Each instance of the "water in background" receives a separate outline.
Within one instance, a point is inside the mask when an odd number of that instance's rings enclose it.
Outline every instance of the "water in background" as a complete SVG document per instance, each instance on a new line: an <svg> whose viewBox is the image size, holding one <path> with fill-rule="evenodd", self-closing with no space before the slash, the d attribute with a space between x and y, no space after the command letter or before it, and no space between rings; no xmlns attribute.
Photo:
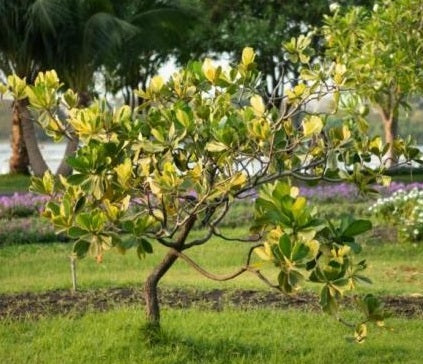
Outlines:
<svg viewBox="0 0 423 364"><path fill-rule="evenodd" d="M45 159L48 165L52 171L56 171L62 159L66 145L65 143L39 143L41 152ZM11 153L11 149L9 141L0 141L0 174L5 174L9 172L9 160Z"/></svg>
<svg viewBox="0 0 423 364"><path fill-rule="evenodd" d="M42 154L51 170L54 172L56 171L62 159L66 145L65 143L39 143ZM7 141L0 141L0 174L5 174L9 172L9 161L11 150L10 143ZM371 162L366 165L373 167L377 167L379 163L377 159L373 158ZM253 174L257 166L251 165L247 168L251 171L249 172ZM423 152L423 146L419 144L418 148ZM412 166L415 167L419 167L418 163L413 163Z"/></svg>

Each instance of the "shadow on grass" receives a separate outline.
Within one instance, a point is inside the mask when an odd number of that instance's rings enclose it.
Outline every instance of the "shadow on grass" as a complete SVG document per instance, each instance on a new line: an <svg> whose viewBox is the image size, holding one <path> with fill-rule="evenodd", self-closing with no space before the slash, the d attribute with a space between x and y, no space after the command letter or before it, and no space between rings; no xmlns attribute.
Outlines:
<svg viewBox="0 0 423 364"><path fill-rule="evenodd" d="M252 342L248 345L237 340L231 339L206 338L200 334L198 337L189 336L185 333L163 328L144 326L137 330L132 337L126 348L121 347L122 351L131 351L131 345L141 341L140 345L144 347L142 357L138 358L144 360L148 359L152 362L166 360L163 362L180 363L208 363L217 362L228 363L235 359L252 360L262 362L268 362L270 353L266 348Z"/></svg>

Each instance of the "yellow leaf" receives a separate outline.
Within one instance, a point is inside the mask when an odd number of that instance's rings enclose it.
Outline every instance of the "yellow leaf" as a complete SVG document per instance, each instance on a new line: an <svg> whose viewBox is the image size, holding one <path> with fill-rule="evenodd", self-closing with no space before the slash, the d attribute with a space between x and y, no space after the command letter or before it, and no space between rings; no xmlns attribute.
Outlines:
<svg viewBox="0 0 423 364"><path fill-rule="evenodd" d="M307 120L303 121L303 125L304 135L306 137L319 134L322 131L323 127L323 122L321 118L317 116L314 115L307 119Z"/></svg>
<svg viewBox="0 0 423 364"><path fill-rule="evenodd" d="M358 325L357 325L354 336L355 336L356 341L359 343L363 343L367 335L367 328L366 324L362 323Z"/></svg>
<svg viewBox="0 0 423 364"><path fill-rule="evenodd" d="M122 187L126 187L128 181L131 175L132 169L132 163L130 158L126 158L124 162L124 163L121 164L114 168L117 174L118 180Z"/></svg>
<svg viewBox="0 0 423 364"><path fill-rule="evenodd" d="M115 206L107 199L106 198L103 202L107 216L112 220L116 220L118 216L119 210L119 208Z"/></svg>
<svg viewBox="0 0 423 364"><path fill-rule="evenodd" d="M258 95L256 95L250 98L250 103L253 109L256 116L260 116L259 117L263 115L265 111L265 106L262 97Z"/></svg>
<svg viewBox="0 0 423 364"><path fill-rule="evenodd" d="M345 140L350 138L351 136L351 132L348 127L347 125L343 125L342 129L343 139Z"/></svg>
<svg viewBox="0 0 423 364"><path fill-rule="evenodd" d="M1 83L0 84L0 95L4 95L8 90L8 88L5 84Z"/></svg>
<svg viewBox="0 0 423 364"><path fill-rule="evenodd" d="M11 91L11 92L16 99L22 99L26 97L25 93L26 85L26 80L24 77L23 79L19 78L16 74L14 74L7 77L7 83Z"/></svg>
<svg viewBox="0 0 423 364"><path fill-rule="evenodd" d="M190 124L190 120L188 114L184 111L180 109L177 109L176 112L176 118L186 129Z"/></svg>
<svg viewBox="0 0 423 364"><path fill-rule="evenodd" d="M254 50L254 49L250 47L246 47L243 49L242 56L242 61L243 65L247 66L252 63L254 62L255 55Z"/></svg>
<svg viewBox="0 0 423 364"><path fill-rule="evenodd" d="M273 259L272 255L269 255L265 248L263 247L259 247L254 249L254 253L256 253L262 260L269 261Z"/></svg>
<svg viewBox="0 0 423 364"><path fill-rule="evenodd" d="M216 75L216 68L213 64L212 60L208 58L206 58L203 63L202 68L202 70L206 78L212 83L214 83Z"/></svg>
<svg viewBox="0 0 423 364"><path fill-rule="evenodd" d="M305 243L305 245L309 248L309 252L308 257L311 259L315 258L317 255L319 251L320 243L316 240L313 239ZM312 235L315 235L315 231L313 231L314 234Z"/></svg>
<svg viewBox="0 0 423 364"><path fill-rule="evenodd" d="M247 178L244 173L238 173L237 175L233 176L230 182L231 186L234 187L239 187L243 186L246 182Z"/></svg>
<svg viewBox="0 0 423 364"><path fill-rule="evenodd" d="M346 69L347 70L345 65L343 64L336 64L335 69L335 73L340 74L342 76L346 73Z"/></svg>
<svg viewBox="0 0 423 364"><path fill-rule="evenodd" d="M163 78L161 76L157 75L151 79L149 86L149 89L154 93L159 93L162 88L164 84Z"/></svg>
<svg viewBox="0 0 423 364"><path fill-rule="evenodd" d="M150 168L151 162L150 158L141 158L138 163L141 167L141 169L144 177L145 176L149 176L150 172Z"/></svg>
<svg viewBox="0 0 423 364"><path fill-rule="evenodd" d="M292 187L291 187L290 191L290 195L292 198L296 198L299 194L299 188L295 186L294 186Z"/></svg>
<svg viewBox="0 0 423 364"><path fill-rule="evenodd" d="M303 211L305 207L307 202L305 198L302 196L301 196L297 198L292 206L292 212L295 217L298 217Z"/></svg>

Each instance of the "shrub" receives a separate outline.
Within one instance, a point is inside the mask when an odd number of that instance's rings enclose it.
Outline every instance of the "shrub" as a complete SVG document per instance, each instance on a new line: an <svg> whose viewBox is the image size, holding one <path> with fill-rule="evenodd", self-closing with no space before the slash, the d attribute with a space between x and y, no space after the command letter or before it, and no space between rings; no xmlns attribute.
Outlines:
<svg viewBox="0 0 423 364"><path fill-rule="evenodd" d="M47 220L36 217L31 217L29 218L24 218L5 220L0 218L0 246L5 245L20 244L43 243L62 241L69 241L64 235L57 235L51 225Z"/></svg>
<svg viewBox="0 0 423 364"><path fill-rule="evenodd" d="M393 193L391 196L378 199L373 205L369 207L369 212L386 223L396 227L401 241L420 241L423 237L423 191L415 187L409 191L401 189Z"/></svg>
<svg viewBox="0 0 423 364"><path fill-rule="evenodd" d="M318 69L309 63L308 38L302 37L286 46L289 56L302 62L302 82L286 93L283 109L267 103L259 94L259 76L255 69L255 52L249 47L244 50L239 64L226 72L207 59L202 63L195 62L176 74L166 83L159 76L153 77L147 89L137 92L145 102L133 111L127 105L112 111L104 100L98 100L88 107L78 108L78 95L70 89L64 92L54 71L39 74L33 86L15 76L10 76L4 90L9 90L16 99L28 98L46 132L57 140L64 137L78 139L82 146L67 162L76 171L72 176L56 178L50 173L33 179L32 190L51 197L43 214L54 223L56 231L65 233L75 239L74 252L79 258L91 253L101 263L105 251L114 248L123 253L133 246L140 257L152 253L158 243L168 248L165 256L148 277L144 286L147 318L151 327L157 327L161 321L157 285L177 259L182 259L199 273L211 279L222 281L250 273L271 287L287 294L297 291L305 279L320 286L320 301L322 308L342 322L338 311L340 298L358 283L370 281L361 274L366 265L364 261L355 262L352 255L361 251L355 237L372 228L368 221L344 217L339 221L320 220L296 187L289 181L343 181L356 184L362 192L372 191L372 183L389 183L389 177L384 176L383 159L387 149L378 138L368 139L364 125L356 123L353 116L348 116L341 127L324 128L328 115L307 112L305 105L330 93L337 103L341 86L345 84L343 65L325 64ZM227 241L241 241L251 244L245 264L232 274L218 275L206 271L186 254L189 249L209 242L213 235ZM220 224L236 200L243 199L260 189L251 228L252 237L227 237L219 230ZM371 295L357 301L365 317L356 325L347 324L356 329L356 341L362 341L366 334L366 322L382 322L384 314L381 304ZM407 161L418 157L419 151L409 141L398 141L397 148ZM59 104L67 105L69 115L66 126L55 115ZM275 267L273 280L258 269L263 264L269 264ZM373 156L380 161L380 168L373 170L364 166ZM198 226L205 226L202 237L193 237L191 231ZM129 208L131 201L137 201L137 212ZM262 260L261 265L253 261L253 252ZM121 238L126 235L131 238L127 241ZM301 124L294 123L297 116Z"/></svg>
<svg viewBox="0 0 423 364"><path fill-rule="evenodd" d="M21 194L15 193L9 196L6 195L0 196L0 219L5 218L26 217L39 214L47 200L46 197L37 195L30 193Z"/></svg>

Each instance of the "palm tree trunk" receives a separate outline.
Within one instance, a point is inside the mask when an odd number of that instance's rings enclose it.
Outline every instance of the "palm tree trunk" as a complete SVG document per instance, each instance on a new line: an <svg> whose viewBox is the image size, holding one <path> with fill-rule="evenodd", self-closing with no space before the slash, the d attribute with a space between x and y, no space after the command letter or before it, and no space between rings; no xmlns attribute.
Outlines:
<svg viewBox="0 0 423 364"><path fill-rule="evenodd" d="M14 102L13 105L12 123L11 140L11 144L12 154L9 161L9 172L12 174L29 174L29 160L28 155L23 136L21 121L19 112L17 102Z"/></svg>
<svg viewBox="0 0 423 364"><path fill-rule="evenodd" d="M20 117L23 135L26 148L28 153L29 161L32 171L35 176L42 176L49 169L41 153L36 137L35 129L33 121L28 108L28 103L29 105L27 98L22 100L15 100Z"/></svg>
<svg viewBox="0 0 423 364"><path fill-rule="evenodd" d="M75 137L73 139L69 140L68 140L63 158L57 170L56 175L60 175L67 176L71 174L72 173L72 169L66 161L68 157L72 155L78 150L79 139Z"/></svg>

